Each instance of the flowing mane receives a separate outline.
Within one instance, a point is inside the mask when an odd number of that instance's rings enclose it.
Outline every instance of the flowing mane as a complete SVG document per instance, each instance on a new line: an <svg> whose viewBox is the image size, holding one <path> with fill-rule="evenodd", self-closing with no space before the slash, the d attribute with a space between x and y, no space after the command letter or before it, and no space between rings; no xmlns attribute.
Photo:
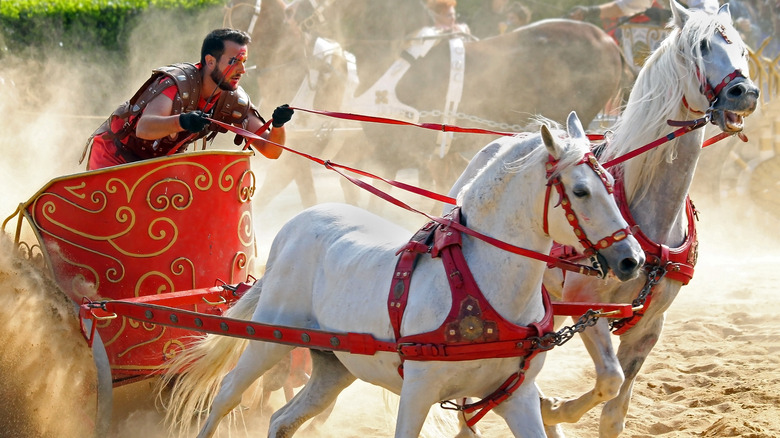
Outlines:
<svg viewBox="0 0 780 438"><path fill-rule="evenodd" d="M719 15L715 17L702 11L692 11L682 30L675 26L671 33L649 57L638 76L623 114L615 125L613 137L609 141L602 160L607 161L638 148L646 143L671 132L667 119L678 119L685 114L681 110L682 97L686 95L689 102L701 95L699 91L699 81L696 76L697 68L703 75L706 69L699 43L714 33L719 26L731 27L731 22ZM612 172L627 175L624 181L629 202L638 196L644 195L649 188L658 164L664 161L671 162L676 156L676 140L642 154L617 166Z"/></svg>
<svg viewBox="0 0 780 438"><path fill-rule="evenodd" d="M547 161L547 151L540 139L540 134L530 134L525 133L509 137L503 137L494 142L500 146L500 152L494 155L463 188L459 194L460 198L465 197L473 183L488 174L497 179L504 174L524 173L533 172L531 168ZM569 167L577 164L589 149L588 143L584 141L578 141L569 136L555 121L545 119L535 121L534 126L540 127L544 125L548 127L553 135L557 137L563 148L563 154L559 159L558 164L552 176L557 175ZM470 193L470 197L480 199L480 194ZM501 171L491 171L496 166L501 166ZM494 187L487 187L486 190L494 190Z"/></svg>

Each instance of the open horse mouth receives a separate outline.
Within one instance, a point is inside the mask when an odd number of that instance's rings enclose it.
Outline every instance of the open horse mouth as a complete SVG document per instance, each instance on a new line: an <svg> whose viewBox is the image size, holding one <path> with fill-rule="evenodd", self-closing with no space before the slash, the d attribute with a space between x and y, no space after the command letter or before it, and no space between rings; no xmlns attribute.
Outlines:
<svg viewBox="0 0 780 438"><path fill-rule="evenodd" d="M711 115L713 123L719 126L722 131L734 133L741 132L744 127L744 118L750 115L754 111L731 111L719 109L713 110Z"/></svg>

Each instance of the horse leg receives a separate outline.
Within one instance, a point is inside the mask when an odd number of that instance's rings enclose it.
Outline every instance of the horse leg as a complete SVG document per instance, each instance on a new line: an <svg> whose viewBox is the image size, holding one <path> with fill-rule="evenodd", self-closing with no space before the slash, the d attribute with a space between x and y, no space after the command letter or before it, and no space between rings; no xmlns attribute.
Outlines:
<svg viewBox="0 0 780 438"><path fill-rule="evenodd" d="M407 361L404 365L404 375L401 389L396 422L395 438L415 438L419 436L432 405L440 401L437 389L444 383L442 373L437 371L436 367L423 362Z"/></svg>
<svg viewBox="0 0 780 438"><path fill-rule="evenodd" d="M304 422L320 413L333 404L335 400L342 391L355 381L355 377L344 366L332 352L325 352L311 349L312 365L312 375L307 384L295 395L293 399L271 416L268 437L283 438L292 436L295 432Z"/></svg>
<svg viewBox="0 0 780 438"><path fill-rule="evenodd" d="M240 357L234 369L226 375L222 382L219 390L213 401L208 417L197 438L205 438L213 436L222 418L228 414L240 403L243 394L249 386L291 351L293 347L277 344L262 342L250 342L246 349Z"/></svg>
<svg viewBox="0 0 780 438"><path fill-rule="evenodd" d="M662 317L651 318L648 314L640 322L621 337L617 355L625 375L625 379L617 396L607 402L602 409L600 424L600 437L616 437L623 431L625 419L628 411L634 382L644 362L660 337L664 322Z"/></svg>
<svg viewBox="0 0 780 438"><path fill-rule="evenodd" d="M618 393L624 380L620 365L611 343L611 333L606 319L600 319L596 324L581 333L582 340L589 354L593 360L596 370L596 383L591 391L575 399L563 400L555 398L541 398L541 410L544 424L549 426L561 423L575 423L587 412L602 402L614 398Z"/></svg>
<svg viewBox="0 0 780 438"><path fill-rule="evenodd" d="M519 437L546 438L545 427L542 421L542 415L538 399L538 392L536 386L531 384L524 384L510 397L495 407L493 411L504 419L515 437Z"/></svg>

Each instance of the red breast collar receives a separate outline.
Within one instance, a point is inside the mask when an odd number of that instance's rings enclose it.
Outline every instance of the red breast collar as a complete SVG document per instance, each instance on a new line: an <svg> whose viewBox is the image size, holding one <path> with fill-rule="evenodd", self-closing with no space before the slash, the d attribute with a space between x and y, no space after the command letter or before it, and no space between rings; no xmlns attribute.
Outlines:
<svg viewBox="0 0 780 438"><path fill-rule="evenodd" d="M428 222L401 251L392 282L388 302L389 314L402 359L413 360L435 360L446 361L527 356L531 353L535 338L553 330L553 319L552 306L547 294L543 291L545 314L541 321L525 326L518 326L504 319L486 300L473 277L462 253L462 233L436 222ZM438 329L430 332L401 337L400 332L401 323L408 298L409 287L415 263L420 253L430 253L431 257L441 257L450 285L453 303L449 315ZM454 209L451 219L460 222L459 209Z"/></svg>
<svg viewBox="0 0 780 438"><path fill-rule="evenodd" d="M645 235L636 223L629 209L625 194L625 189L622 178L616 178L614 195L623 216L646 254L647 265L666 265L666 272L665 276L674 280L679 281L685 285L692 279L697 258L698 243L696 231L696 212L690 197L686 197L686 212L688 227L686 239L679 247L671 248L663 244L655 243Z"/></svg>

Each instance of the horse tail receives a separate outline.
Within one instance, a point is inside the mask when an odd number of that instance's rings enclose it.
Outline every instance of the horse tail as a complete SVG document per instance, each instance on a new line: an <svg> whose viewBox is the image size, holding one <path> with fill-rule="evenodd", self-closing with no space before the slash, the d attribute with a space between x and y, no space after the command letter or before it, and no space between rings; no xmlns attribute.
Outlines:
<svg viewBox="0 0 780 438"><path fill-rule="evenodd" d="M169 366L157 385L157 397L165 408L165 423L170 431L189 435L190 428L194 425L199 428L203 415L207 414L223 379L235 366L239 358L248 345L249 340L233 337L209 334L204 336L198 336L169 362ZM251 319L260 299L262 278L251 288L229 309L225 313L225 317L246 320Z"/></svg>

